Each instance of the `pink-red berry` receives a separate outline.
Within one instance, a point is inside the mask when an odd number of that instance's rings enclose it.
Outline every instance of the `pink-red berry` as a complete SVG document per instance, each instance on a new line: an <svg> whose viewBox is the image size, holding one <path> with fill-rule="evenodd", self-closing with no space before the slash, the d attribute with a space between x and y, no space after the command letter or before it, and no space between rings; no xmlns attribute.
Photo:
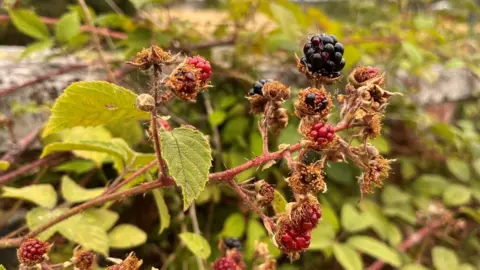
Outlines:
<svg viewBox="0 0 480 270"><path fill-rule="evenodd" d="M203 83L207 82L208 80L211 76L211 66L209 62L202 57L200 56L196 56L189 58L188 63L188 64L192 65L201 70L201 77L200 77Z"/></svg>
<svg viewBox="0 0 480 270"><path fill-rule="evenodd" d="M319 221L321 217L321 210L315 205L307 205L302 209L302 213L303 214L299 215L299 219L297 222L298 226L297 230L300 231L309 231L315 228Z"/></svg>
<svg viewBox="0 0 480 270"><path fill-rule="evenodd" d="M158 122L161 127L166 130L169 131L171 130L171 126L169 125L168 121L161 119L159 119Z"/></svg>
<svg viewBox="0 0 480 270"><path fill-rule="evenodd" d="M327 143L331 141L335 138L335 132L334 128L330 125L326 123L318 122L312 126L309 134L312 140L321 145Z"/></svg>
<svg viewBox="0 0 480 270"><path fill-rule="evenodd" d="M236 270L237 268L237 266L233 259L228 257L220 257L222 258L218 258L213 264L213 270Z"/></svg>
<svg viewBox="0 0 480 270"><path fill-rule="evenodd" d="M17 256L20 263L27 266L31 266L35 265L44 261L46 253L49 251L49 244L34 238L24 240L20 246L17 251Z"/></svg>
<svg viewBox="0 0 480 270"><path fill-rule="evenodd" d="M284 249L284 251L289 252L298 252L308 248L310 244L311 236L311 230L306 230L295 228L292 226L288 226L284 231L280 238L281 245Z"/></svg>

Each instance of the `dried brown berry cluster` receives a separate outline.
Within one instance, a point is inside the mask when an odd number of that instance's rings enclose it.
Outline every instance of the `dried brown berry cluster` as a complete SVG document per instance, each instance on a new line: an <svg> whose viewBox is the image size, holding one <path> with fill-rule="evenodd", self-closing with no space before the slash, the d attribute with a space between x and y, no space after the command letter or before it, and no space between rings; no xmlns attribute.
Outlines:
<svg viewBox="0 0 480 270"><path fill-rule="evenodd" d="M107 268L107 270L139 270L141 266L143 263L143 261L136 257L135 253L131 252L125 259L118 263Z"/></svg>
<svg viewBox="0 0 480 270"><path fill-rule="evenodd" d="M76 249L74 252L74 256L72 260L72 262L75 268L73 269L78 270L93 270L95 265L95 261L96 257L94 253L90 251L81 249Z"/></svg>

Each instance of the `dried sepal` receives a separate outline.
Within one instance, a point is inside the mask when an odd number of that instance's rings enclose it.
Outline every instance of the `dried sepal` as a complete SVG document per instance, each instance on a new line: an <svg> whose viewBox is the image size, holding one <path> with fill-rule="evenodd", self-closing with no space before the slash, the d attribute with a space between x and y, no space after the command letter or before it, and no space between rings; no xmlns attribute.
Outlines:
<svg viewBox="0 0 480 270"><path fill-rule="evenodd" d="M383 116L377 113L375 114L364 115L363 120L365 124L365 126L362 133L363 133L370 138L373 139L380 135L381 135L382 121Z"/></svg>
<svg viewBox="0 0 480 270"><path fill-rule="evenodd" d="M306 194L310 193L315 194L326 190L326 185L324 179L323 163L317 162L307 165L300 163L295 164L295 168L293 173L288 179L288 183L294 194Z"/></svg>
<svg viewBox="0 0 480 270"><path fill-rule="evenodd" d="M169 89L180 99L191 102L195 102L197 97L198 93L208 87L202 80L201 70L187 63L187 60L185 60L174 69L170 75L164 85Z"/></svg>
<svg viewBox="0 0 480 270"><path fill-rule="evenodd" d="M266 82L263 87L262 90L264 96L270 101L282 101L286 100L290 98L290 88L281 83L277 81L272 81L270 82Z"/></svg>
<svg viewBox="0 0 480 270"><path fill-rule="evenodd" d="M308 70L307 66L301 60L297 55L295 55L296 59L296 61L297 69L307 77L307 79L311 80L315 82L315 84L330 85L331 85L337 82L342 78L341 73L334 73L326 75L319 73L312 73L312 72Z"/></svg>
<svg viewBox="0 0 480 270"><path fill-rule="evenodd" d="M74 249L74 256L72 260L72 262L74 266L74 270L93 270L94 268L96 256L93 252L79 248Z"/></svg>
<svg viewBox="0 0 480 270"><path fill-rule="evenodd" d="M374 67L369 66L365 67L366 66L362 66L354 69L350 74L348 78L349 83L353 85L353 86L357 88L361 86L365 85L369 83L379 84L383 88L385 84L384 75L381 74L379 69Z"/></svg>
<svg viewBox="0 0 480 270"><path fill-rule="evenodd" d="M269 258L268 258L261 264L254 268L256 270L276 270L277 268L277 261L275 259Z"/></svg>
<svg viewBox="0 0 480 270"><path fill-rule="evenodd" d="M328 93L324 87L318 88L309 87L305 89L300 90L298 96L298 101L295 105L295 115L300 118L304 117L309 116L315 121L326 120L333 107L332 98L330 93Z"/></svg>
<svg viewBox="0 0 480 270"><path fill-rule="evenodd" d="M139 270L142 264L143 264L143 260L141 260L137 257L136 256L134 252L131 252L121 263L111 266L106 269L111 270Z"/></svg>
<svg viewBox="0 0 480 270"><path fill-rule="evenodd" d="M165 51L160 47L156 45L153 45L149 48L145 48L136 54L134 61L127 62L127 64L134 66L140 69L146 70L151 68L152 66L157 65L157 66L165 64L171 64L175 62L178 58L179 54L173 56L170 52Z"/></svg>
<svg viewBox="0 0 480 270"><path fill-rule="evenodd" d="M283 108L283 105L284 101L278 100L276 101L270 101L268 107L268 109L265 115L267 125L269 128L273 133L274 134L278 134L280 130L284 129L288 124L288 114L287 109Z"/></svg>
<svg viewBox="0 0 480 270"><path fill-rule="evenodd" d="M268 102L268 100L265 96L256 94L255 95L247 96L246 97L250 103L251 106L250 113L254 114L263 113L265 112L265 107Z"/></svg>
<svg viewBox="0 0 480 270"><path fill-rule="evenodd" d="M275 191L274 187L270 185L270 184L263 180L262 180L255 182L255 188L256 194L255 201L259 206L264 207L270 205L274 198L274 191Z"/></svg>

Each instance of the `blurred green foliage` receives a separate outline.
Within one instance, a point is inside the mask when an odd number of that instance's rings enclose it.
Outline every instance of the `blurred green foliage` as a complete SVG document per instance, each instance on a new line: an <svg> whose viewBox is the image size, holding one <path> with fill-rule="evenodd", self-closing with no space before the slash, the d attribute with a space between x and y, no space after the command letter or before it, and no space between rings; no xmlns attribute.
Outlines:
<svg viewBox="0 0 480 270"><path fill-rule="evenodd" d="M216 244L220 237L239 237L245 244L244 255L251 263L256 240L267 242L271 251L278 259L280 269L364 269L376 260L383 260L390 268L451 270L480 269L480 143L479 128L480 102L474 92L467 100L456 101L454 117L447 122L439 121L416 103L412 96L420 90L418 80L431 82L439 79L431 67L439 65L446 69L465 68L480 77L480 59L478 38L480 11L475 1L398 0L328 1L317 3L299 4L286 1L250 0L206 1L206 5L225 17L209 31L198 27L203 18L191 20L179 17L161 16L180 5L175 1L147 0L113 1L124 11L122 15L111 10L106 1L90 1L96 25L125 33L125 39L105 39L106 51L126 61L139 50L154 43L174 51L184 50L190 54L200 54L213 62L213 87L194 104L172 103L168 105L169 122L174 126L187 123L196 127L210 138L216 171L239 165L261 153L262 143L255 117L248 114L249 106L244 97L252 81L263 74L274 74L274 78L290 84L294 93L308 84L295 70L294 52L301 54L302 45L311 33L326 32L336 35L345 45L346 75L357 65L373 65L382 68L388 76L388 90L403 92L404 98L394 98L384 120L383 136L372 142L387 157L395 159L394 170L384 187L372 195L361 198L356 179L360 172L351 164L330 162L327 171L328 192L318 195L322 205L323 219L313 232L311 249L292 264L273 246L260 222L229 190L220 185L209 184L197 200L197 212L200 228L211 248L211 252L201 254L211 262L220 255ZM110 256L123 257L125 251L116 248L133 248L148 266L158 266L167 261L170 265L165 269L178 269L185 264L196 270L196 262L191 252L187 251L176 235L190 226L190 218L183 213L180 193L171 187L158 198L164 198L172 219L168 228L158 235L158 215L151 197L133 199L112 208L120 214L120 221L135 224L134 228L117 226L107 235L108 228L97 232L99 238L122 239L132 233L149 236L139 241L115 243L110 251ZM61 48L66 55L82 52L90 41L90 35L80 30L80 24L86 24L84 14L74 1L66 1L59 11L53 11L36 1L21 1L23 10L10 8L9 15L18 30L34 40L27 47L28 53L51 47ZM52 173L40 178L40 182L59 186L63 175L69 175L75 182L90 176L89 189L102 187L106 178L115 178L110 158L79 155L95 163L80 159L59 165ZM124 139L133 150L141 152L152 152L137 122L125 122L105 126L101 131L107 141L115 137ZM293 197L284 180L288 173L287 165L280 161L278 166L243 172L236 178L239 182L254 177L274 183L288 201ZM452 214L452 221L404 253L397 250L410 235L430 222L439 212ZM289 127L271 141L271 150L281 144L293 144L300 139L296 129L298 121L292 114ZM127 76L126 84L143 93L147 87L142 73ZM202 42L228 39L233 36L236 42L221 48L210 46L192 50L188 49ZM71 244L58 244L52 259L59 261L70 256ZM179 235L185 245L198 255L194 243L208 244L184 232ZM27 217L29 223L39 219L37 215L56 215L41 208L33 208ZM85 245L85 239L80 241L68 233L68 226L62 223L56 230L67 239ZM47 27L36 14L59 17L55 27ZM341 83L330 90L340 93L345 83L343 79ZM91 231L80 229L88 241ZM81 190L89 197L94 191Z"/></svg>

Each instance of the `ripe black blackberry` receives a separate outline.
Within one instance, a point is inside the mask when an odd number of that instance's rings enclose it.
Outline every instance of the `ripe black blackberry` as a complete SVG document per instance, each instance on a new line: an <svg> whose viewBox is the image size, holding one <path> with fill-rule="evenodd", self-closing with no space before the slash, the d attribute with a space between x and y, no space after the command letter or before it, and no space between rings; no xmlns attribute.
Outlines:
<svg viewBox="0 0 480 270"><path fill-rule="evenodd" d="M301 59L301 61L308 69L312 73L319 73L319 74L331 77L337 77L340 75L340 71L345 67L345 59L343 58L344 48L342 44L338 42L335 36L327 34L317 34L312 37L309 42L305 44L303 49L304 55Z"/></svg>
<svg viewBox="0 0 480 270"><path fill-rule="evenodd" d="M224 238L222 242L223 246L225 250L229 250L233 249L242 250L242 244L240 240L236 238Z"/></svg>
<svg viewBox="0 0 480 270"><path fill-rule="evenodd" d="M253 87L249 90L248 95L250 96L257 95L263 95L263 93L262 89L265 84L265 83L274 81L270 79L262 79L258 81L256 81L253 85Z"/></svg>

